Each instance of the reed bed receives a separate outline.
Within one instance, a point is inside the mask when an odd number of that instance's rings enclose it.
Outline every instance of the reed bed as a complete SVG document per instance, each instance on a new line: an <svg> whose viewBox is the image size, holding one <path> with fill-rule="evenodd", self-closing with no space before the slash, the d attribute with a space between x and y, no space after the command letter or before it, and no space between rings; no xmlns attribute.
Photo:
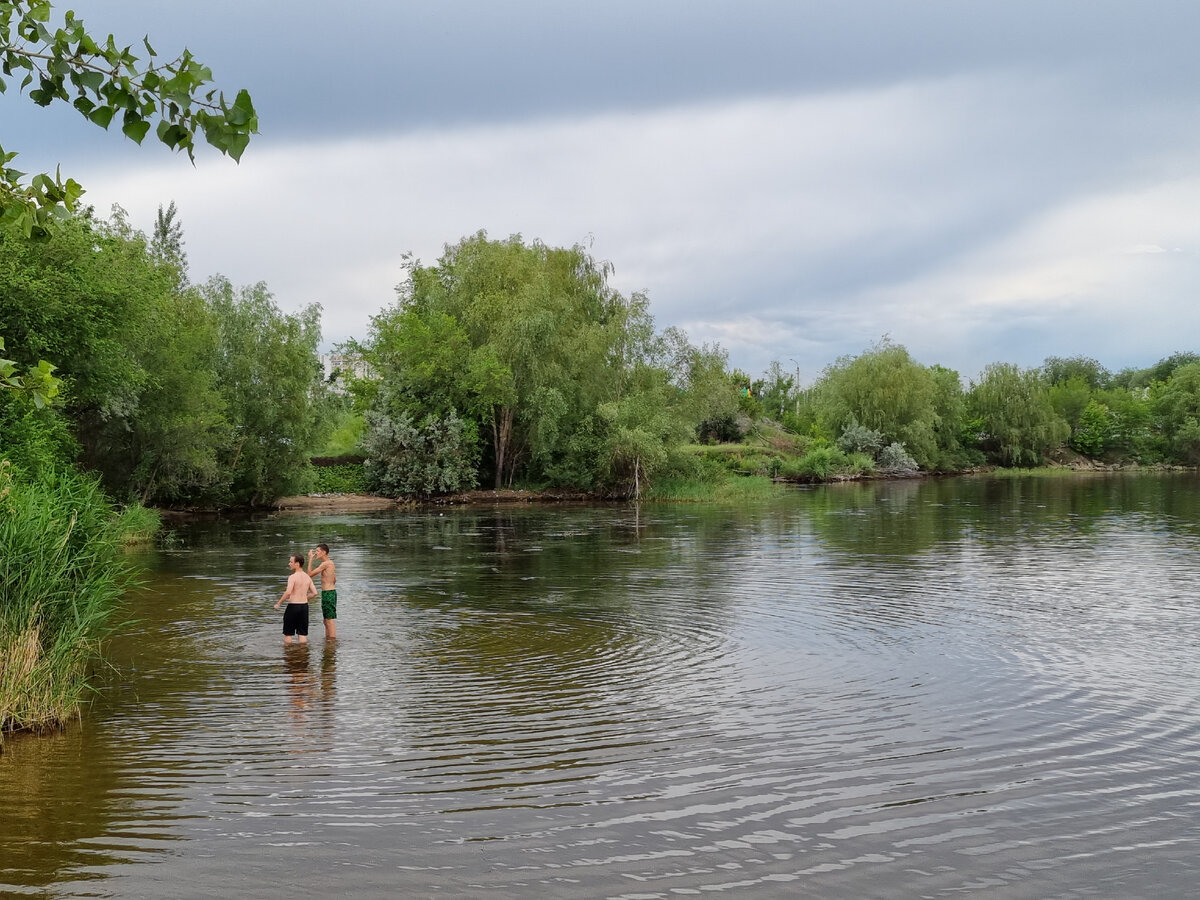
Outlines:
<svg viewBox="0 0 1200 900"><path fill-rule="evenodd" d="M130 572L121 555L122 533L117 516L96 481L74 472L53 472L35 481L18 478L9 463L0 461L0 737L8 730L57 728L76 714L89 689L88 680L100 660L99 649L130 579Z"/></svg>

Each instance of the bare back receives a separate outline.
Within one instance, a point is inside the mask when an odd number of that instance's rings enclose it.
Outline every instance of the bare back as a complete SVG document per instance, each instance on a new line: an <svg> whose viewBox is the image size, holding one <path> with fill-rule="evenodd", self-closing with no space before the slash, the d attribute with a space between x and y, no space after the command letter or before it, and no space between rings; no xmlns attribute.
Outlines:
<svg viewBox="0 0 1200 900"><path fill-rule="evenodd" d="M287 588L285 594L288 603L307 603L311 597L316 595L316 590L312 580L303 570L298 570L289 576Z"/></svg>

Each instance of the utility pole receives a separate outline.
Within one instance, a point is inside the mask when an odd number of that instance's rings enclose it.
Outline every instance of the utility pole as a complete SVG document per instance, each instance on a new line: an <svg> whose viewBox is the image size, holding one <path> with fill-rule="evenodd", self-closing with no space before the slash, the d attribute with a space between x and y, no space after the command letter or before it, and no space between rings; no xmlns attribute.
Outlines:
<svg viewBox="0 0 1200 900"><path fill-rule="evenodd" d="M799 375L800 371L799 364L794 358L788 358L796 365L794 386L795 394L795 415L799 415L799 397L800 393L799 380Z"/></svg>

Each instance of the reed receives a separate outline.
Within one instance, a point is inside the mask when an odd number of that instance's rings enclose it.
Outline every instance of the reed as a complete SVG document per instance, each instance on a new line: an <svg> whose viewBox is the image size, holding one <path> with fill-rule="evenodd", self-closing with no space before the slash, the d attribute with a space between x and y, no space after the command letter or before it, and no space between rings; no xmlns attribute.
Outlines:
<svg viewBox="0 0 1200 900"><path fill-rule="evenodd" d="M152 543L161 529L162 519L158 510L143 506L139 503L134 503L122 510L116 523L117 531L123 544L128 547Z"/></svg>
<svg viewBox="0 0 1200 900"><path fill-rule="evenodd" d="M0 460L0 734L17 729L44 729L60 726L77 713L89 689L88 678L100 659L99 650L130 577L121 553L122 534L115 513L95 481L74 472L51 472L35 482L16 478L10 465Z"/></svg>

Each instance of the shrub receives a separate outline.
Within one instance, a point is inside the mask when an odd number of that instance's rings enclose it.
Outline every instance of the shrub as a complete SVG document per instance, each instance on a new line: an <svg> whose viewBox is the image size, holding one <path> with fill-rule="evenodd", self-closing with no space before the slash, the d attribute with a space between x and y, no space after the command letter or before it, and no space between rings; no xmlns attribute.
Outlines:
<svg viewBox="0 0 1200 900"><path fill-rule="evenodd" d="M878 458L878 464L880 471L895 474L911 474L918 471L919 466L902 443L893 442L881 451Z"/></svg>
<svg viewBox="0 0 1200 900"><path fill-rule="evenodd" d="M856 421L852 421L837 440L837 447L847 453L865 453L873 459L885 445L885 437L882 432L870 429L858 424Z"/></svg>
<svg viewBox="0 0 1200 900"><path fill-rule="evenodd" d="M842 470L846 465L848 458L844 452L834 447L817 447L808 451L798 461L789 461L789 465L785 467L784 474L810 480L825 480Z"/></svg>
<svg viewBox="0 0 1200 900"><path fill-rule="evenodd" d="M368 489L364 464L360 462L331 466L320 466L314 467L316 482L314 489L316 493L339 494L337 493L351 494L364 493Z"/></svg>
<svg viewBox="0 0 1200 900"><path fill-rule="evenodd" d="M451 492L475 486L478 460L478 436L475 424L450 413L444 417L428 416L418 425L407 412L393 418L380 413L367 413L367 428L363 443L369 455L364 467L367 488L388 497Z"/></svg>

